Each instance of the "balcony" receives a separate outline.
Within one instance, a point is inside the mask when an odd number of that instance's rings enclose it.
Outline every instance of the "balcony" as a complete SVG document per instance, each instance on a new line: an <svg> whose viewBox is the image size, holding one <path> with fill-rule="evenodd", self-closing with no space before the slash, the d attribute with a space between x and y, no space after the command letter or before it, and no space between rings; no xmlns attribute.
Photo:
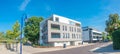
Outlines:
<svg viewBox="0 0 120 54"><path fill-rule="evenodd" d="M55 24L51 24L51 29L54 30L60 30L60 25Z"/></svg>

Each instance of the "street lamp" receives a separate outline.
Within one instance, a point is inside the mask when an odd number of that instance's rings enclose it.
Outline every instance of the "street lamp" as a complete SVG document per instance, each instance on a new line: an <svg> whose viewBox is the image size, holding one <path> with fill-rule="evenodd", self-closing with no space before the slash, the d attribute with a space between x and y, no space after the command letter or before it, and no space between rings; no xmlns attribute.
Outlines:
<svg viewBox="0 0 120 54"><path fill-rule="evenodd" d="M26 22L27 18L27 15L25 14L23 14L21 18L21 29L20 42L20 54L22 54L22 41L23 29L24 19Z"/></svg>

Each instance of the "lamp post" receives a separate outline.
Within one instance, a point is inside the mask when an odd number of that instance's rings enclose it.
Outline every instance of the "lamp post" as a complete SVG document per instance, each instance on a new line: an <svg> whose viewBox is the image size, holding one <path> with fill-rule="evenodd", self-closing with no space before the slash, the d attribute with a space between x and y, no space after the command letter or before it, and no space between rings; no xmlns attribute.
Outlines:
<svg viewBox="0 0 120 54"><path fill-rule="evenodd" d="M27 15L25 14L23 14L21 18L21 30L20 41L20 54L22 54L22 40L23 30L24 18L26 20L27 19Z"/></svg>

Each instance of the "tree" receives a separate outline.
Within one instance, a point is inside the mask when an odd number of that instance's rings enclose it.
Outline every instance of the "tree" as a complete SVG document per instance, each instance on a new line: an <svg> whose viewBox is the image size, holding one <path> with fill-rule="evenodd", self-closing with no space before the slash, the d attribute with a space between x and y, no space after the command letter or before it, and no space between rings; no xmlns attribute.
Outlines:
<svg viewBox="0 0 120 54"><path fill-rule="evenodd" d="M13 41L13 37L12 39L13 35L13 32L11 30L7 30L5 38L6 42L6 48L11 50L11 44Z"/></svg>
<svg viewBox="0 0 120 54"><path fill-rule="evenodd" d="M14 41L15 39L16 47L16 52L18 48L18 43L17 42L19 41L20 37L19 38L20 34L20 25L18 21L15 21L17 22L13 25L12 30L13 28L13 37L12 37ZM13 45L14 47L14 42ZM13 50L14 50L14 49L13 48Z"/></svg>
<svg viewBox="0 0 120 54"><path fill-rule="evenodd" d="M38 44L39 37L40 33L39 35L40 31L40 28L39 30L40 26L40 22L44 19L41 17L37 17L33 16L35 17L28 18L27 22L25 22L24 34L26 38L28 38L29 41L33 44Z"/></svg>
<svg viewBox="0 0 120 54"><path fill-rule="evenodd" d="M6 37L7 39L16 40L18 37L19 39L20 31L20 25L18 21L15 21L17 22L13 25L12 30L8 30L6 33Z"/></svg>
<svg viewBox="0 0 120 54"><path fill-rule="evenodd" d="M4 38L4 33L2 32L0 32L0 42L3 42Z"/></svg>
<svg viewBox="0 0 120 54"><path fill-rule="evenodd" d="M111 37L112 34L115 30L115 28L119 28L120 27L120 23L119 16L118 14L111 14L110 13L109 18L106 22L106 29L105 27L106 32L108 32Z"/></svg>
<svg viewBox="0 0 120 54"><path fill-rule="evenodd" d="M18 40L20 33L20 25L18 21L16 21L12 28L12 30L8 30L6 33L6 37L5 35L8 45L12 45L10 44L13 43L13 47L15 42L16 43L18 42ZM19 44L16 44L16 51L17 51L17 45ZM10 49L12 48L10 47L9 47ZM14 47L13 48L14 51Z"/></svg>
<svg viewBox="0 0 120 54"><path fill-rule="evenodd" d="M13 37L12 37L15 41L18 37L19 39L20 31L20 25L18 21L16 21L15 25L14 23L12 30L13 28Z"/></svg>
<svg viewBox="0 0 120 54"><path fill-rule="evenodd" d="M105 32L102 32L102 39L104 42L107 38L107 34L106 36Z"/></svg>

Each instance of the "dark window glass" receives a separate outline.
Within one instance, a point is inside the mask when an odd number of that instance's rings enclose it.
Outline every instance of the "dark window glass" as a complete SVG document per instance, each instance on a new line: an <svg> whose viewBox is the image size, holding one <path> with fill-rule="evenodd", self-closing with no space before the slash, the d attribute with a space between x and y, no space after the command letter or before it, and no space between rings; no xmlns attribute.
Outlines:
<svg viewBox="0 0 120 54"><path fill-rule="evenodd" d="M51 38L60 38L60 33L51 33Z"/></svg>
<svg viewBox="0 0 120 54"><path fill-rule="evenodd" d="M59 18L57 16L55 19L56 22L59 22Z"/></svg>

